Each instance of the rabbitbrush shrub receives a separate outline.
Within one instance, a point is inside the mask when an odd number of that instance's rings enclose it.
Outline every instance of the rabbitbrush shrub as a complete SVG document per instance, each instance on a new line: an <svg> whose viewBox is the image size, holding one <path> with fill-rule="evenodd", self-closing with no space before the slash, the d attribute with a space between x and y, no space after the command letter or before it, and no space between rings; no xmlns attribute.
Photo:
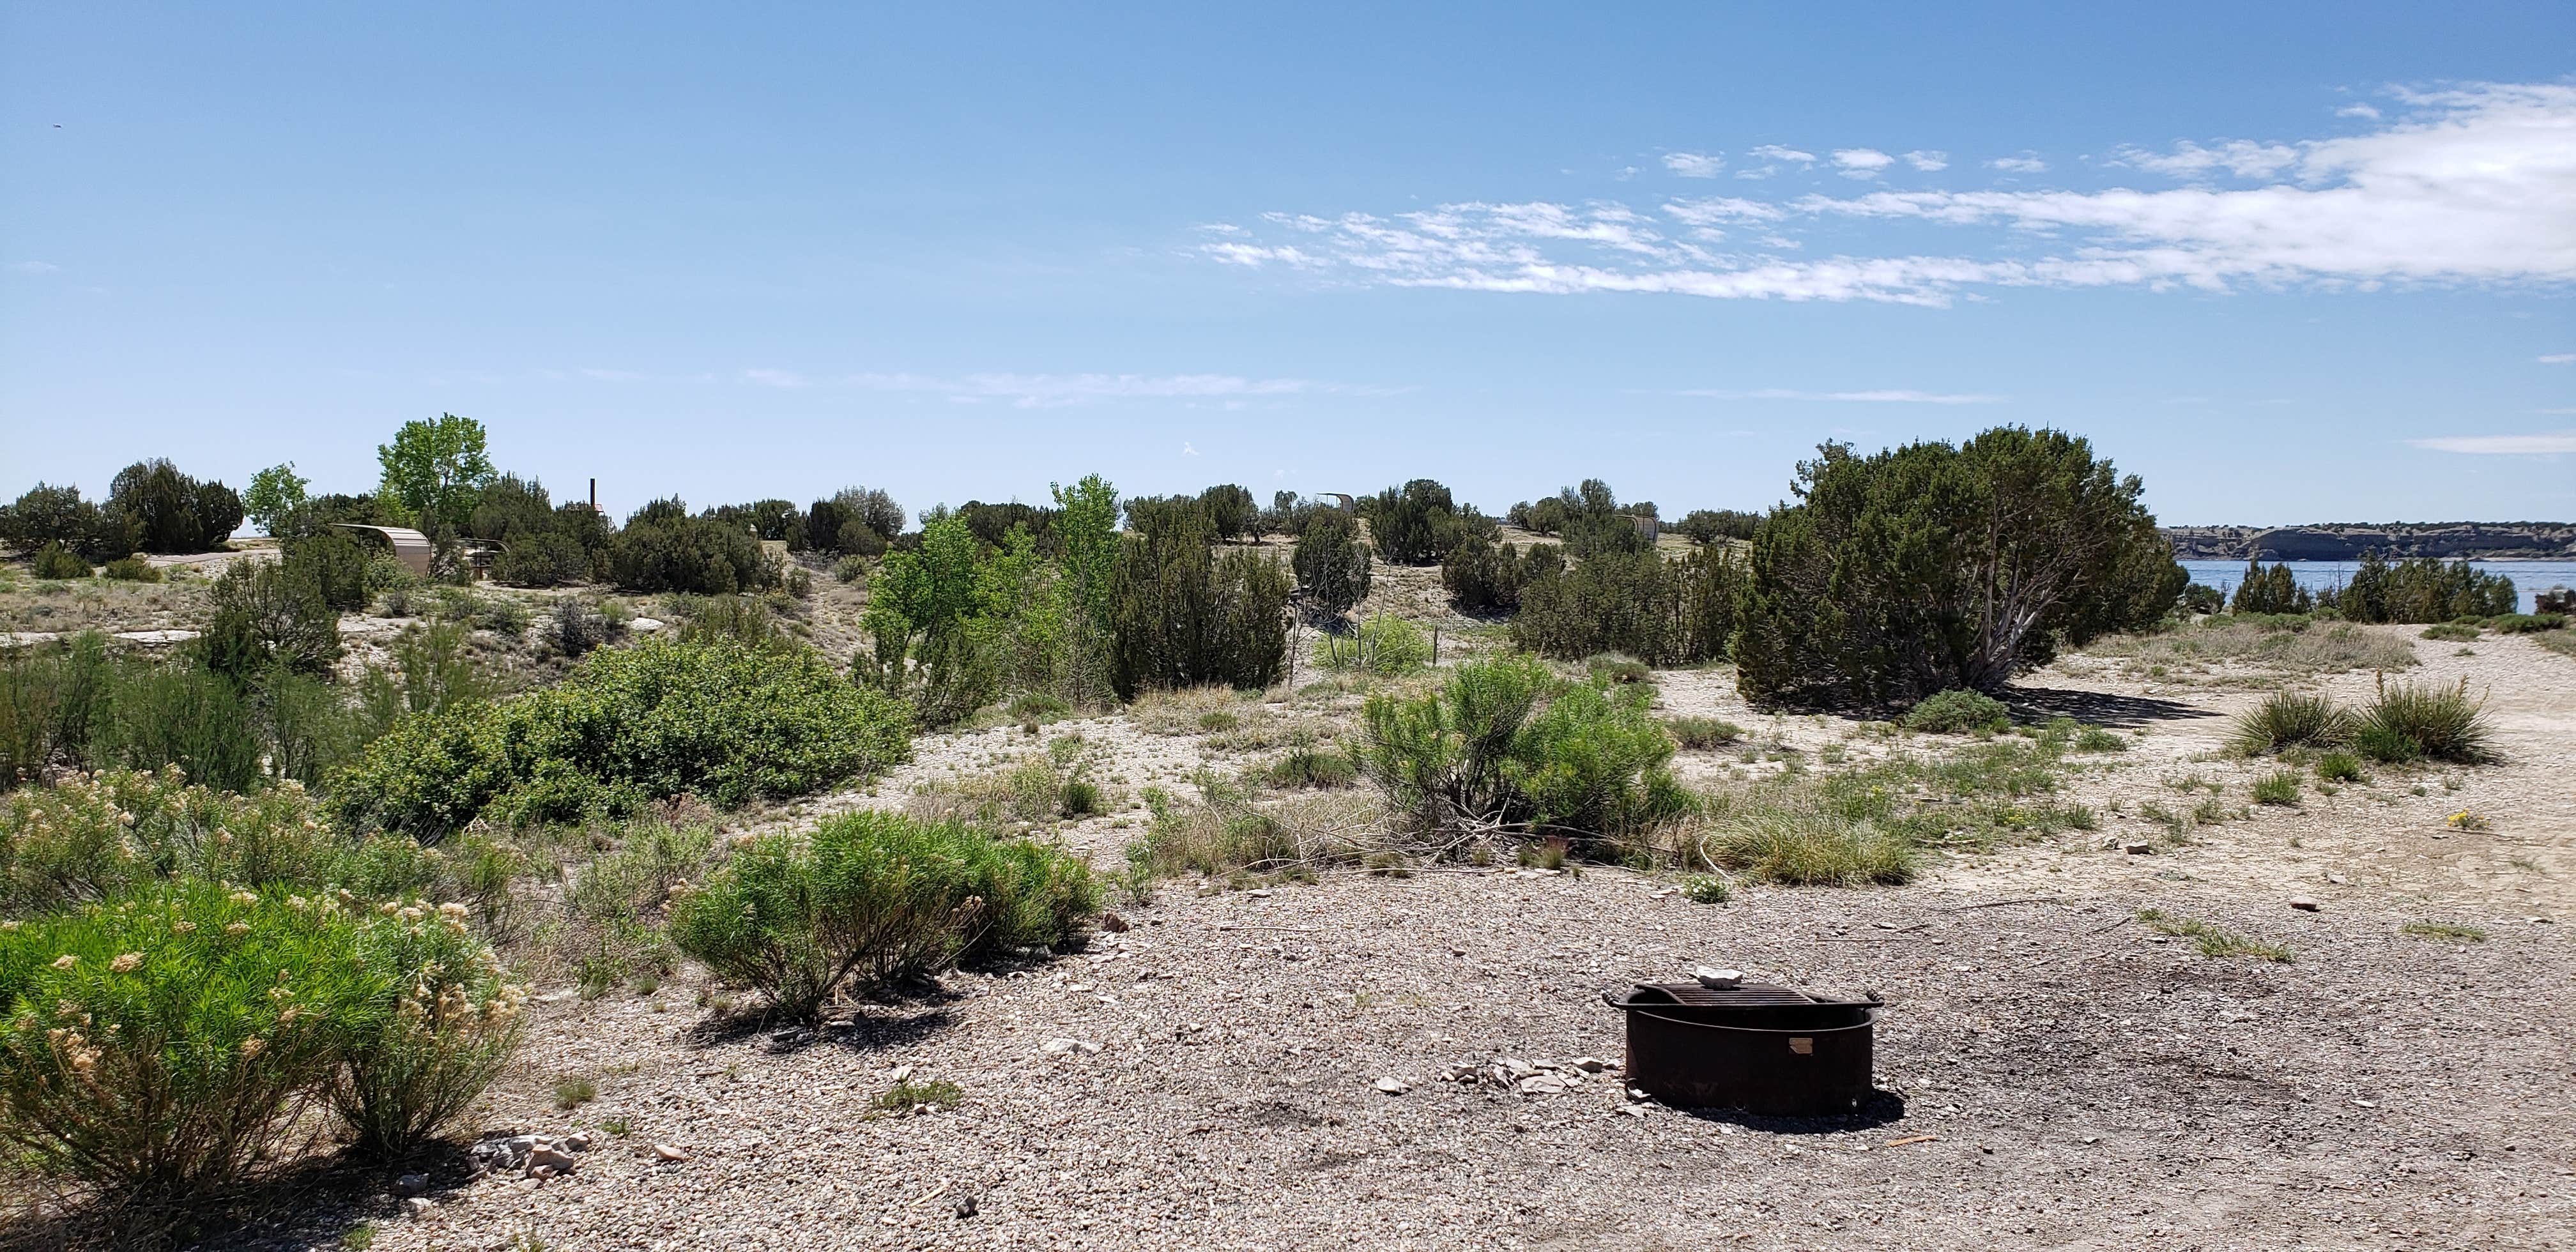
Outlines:
<svg viewBox="0 0 2576 1252"><path fill-rule="evenodd" d="M695 641L651 640L629 649L595 651L561 682L498 706L469 704L406 720L370 745L358 764L334 777L330 808L351 829L391 831L434 842L487 813L507 821L560 820L595 810L630 812L645 802L689 793L728 808L758 797L789 797L880 771L909 757L910 716L899 701L848 682L816 650L789 641L758 645L718 636Z"/></svg>
<svg viewBox="0 0 2576 1252"><path fill-rule="evenodd" d="M770 834L743 844L703 884L678 897L671 910L674 944L727 980L751 986L785 1014L810 1017L835 993L931 973L978 951L1065 944L1077 939L1100 899L1086 863L1064 851L1025 840L999 841L964 823L920 821L896 814L862 811L826 821L809 836Z"/></svg>
<svg viewBox="0 0 2576 1252"><path fill-rule="evenodd" d="M0 1035L0 1136L37 1168L84 1185L112 1204L169 1213L219 1199L300 1146L317 1128L299 1115L317 1099L341 1111L368 1149L399 1153L439 1130L479 1094L515 1042L521 990L504 983L491 951L465 930L462 905L392 904L381 913L346 910L337 897L261 893L194 879L153 886L68 913L0 924L0 1000L10 1016Z"/></svg>

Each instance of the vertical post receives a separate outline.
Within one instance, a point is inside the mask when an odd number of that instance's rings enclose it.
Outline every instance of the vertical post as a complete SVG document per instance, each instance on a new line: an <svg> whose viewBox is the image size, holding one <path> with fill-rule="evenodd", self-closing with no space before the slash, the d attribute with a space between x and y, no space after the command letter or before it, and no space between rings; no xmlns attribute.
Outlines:
<svg viewBox="0 0 2576 1252"><path fill-rule="evenodd" d="M1436 667L1438 663L1439 653L1439 629L1436 625L1432 631L1431 648L1431 664Z"/></svg>
<svg viewBox="0 0 2576 1252"><path fill-rule="evenodd" d="M595 514L598 510L596 485L598 481L593 476L589 481L589 503Z"/></svg>

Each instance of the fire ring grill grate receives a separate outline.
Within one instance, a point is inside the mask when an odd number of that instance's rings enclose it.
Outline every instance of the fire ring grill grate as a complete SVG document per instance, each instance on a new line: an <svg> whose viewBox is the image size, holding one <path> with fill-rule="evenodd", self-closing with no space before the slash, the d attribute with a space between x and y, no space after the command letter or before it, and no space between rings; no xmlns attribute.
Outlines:
<svg viewBox="0 0 2576 1252"><path fill-rule="evenodd" d="M1626 1077L1628 1084L1675 1108L1732 1108L1763 1115L1812 1116L1850 1113L1872 1094L1875 1019L1882 1006L1876 1001L1822 1001L1785 987L1750 982L1725 990L1690 983L1642 983L1627 991L1604 991L1605 1002L1626 1016Z"/></svg>

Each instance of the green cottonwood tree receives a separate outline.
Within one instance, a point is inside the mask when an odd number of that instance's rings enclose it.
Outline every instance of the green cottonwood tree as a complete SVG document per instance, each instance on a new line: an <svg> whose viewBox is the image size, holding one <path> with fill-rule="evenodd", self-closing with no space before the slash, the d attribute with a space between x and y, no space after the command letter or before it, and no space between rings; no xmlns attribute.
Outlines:
<svg viewBox="0 0 2576 1252"><path fill-rule="evenodd" d="M1921 443L1863 458L1834 443L1799 467L1798 505L1775 508L1756 533L1733 645L1740 691L1756 701L1839 705L1916 700L1945 689L1999 690L2022 666L2045 664L2061 646L2077 646L2107 631L2144 627L2170 610L2188 580L2140 500L2141 483L2094 456L2088 441L2056 431L2002 426L1961 445Z"/></svg>
<svg viewBox="0 0 2576 1252"><path fill-rule="evenodd" d="M434 421L415 420L401 426L392 443L378 447L382 476L381 497L396 503L416 519L454 532L468 526L481 489L494 480L496 472L488 455L486 433L481 423L449 413Z"/></svg>
<svg viewBox="0 0 2576 1252"><path fill-rule="evenodd" d="M265 533L274 534L277 523L307 502L309 481L295 473L294 462L290 461L255 472L242 500L246 516Z"/></svg>

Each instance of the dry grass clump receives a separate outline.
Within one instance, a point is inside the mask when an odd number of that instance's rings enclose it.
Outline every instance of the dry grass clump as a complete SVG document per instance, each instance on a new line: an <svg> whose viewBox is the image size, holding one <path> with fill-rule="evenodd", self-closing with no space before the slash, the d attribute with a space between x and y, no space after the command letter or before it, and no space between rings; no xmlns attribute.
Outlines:
<svg viewBox="0 0 2576 1252"><path fill-rule="evenodd" d="M2241 755L2259 755L2295 747L2327 747L2343 743L2352 731L2351 718L2322 693L2279 691L2267 696L2259 705L2237 716L2228 741L2231 750Z"/></svg>
<svg viewBox="0 0 2576 1252"><path fill-rule="evenodd" d="M2122 635L2101 640L2088 649L2092 655L2130 658L2151 665L2182 667L2234 662L2262 667L2287 676L2323 675L2361 669L2395 670L2418 664L2412 642L2346 622L2313 623L2298 617L2247 618L2230 615L2206 618L2198 625L2150 635Z"/></svg>
<svg viewBox="0 0 2576 1252"><path fill-rule="evenodd" d="M2136 915L2160 933L2171 936L2192 938L2203 955L2214 958L2246 956L2268 961L2286 963L2294 959L2293 951L2285 946L2258 941L2220 928L2201 920L2175 917L2154 909L2145 909Z"/></svg>
<svg viewBox="0 0 2576 1252"><path fill-rule="evenodd" d="M1685 716L1668 719L1665 724L1677 744L1685 750L1704 751L1729 746L1743 739L1747 733L1742 727L1721 719L1699 716Z"/></svg>
<svg viewBox="0 0 2576 1252"><path fill-rule="evenodd" d="M1914 840L1868 816L1856 816L1823 795L1801 789L1776 787L1705 797L1698 812L1661 831L1655 840L1683 864L1723 870L1746 879L1793 885L1839 886L1894 885L1910 881L1918 871L1920 854Z"/></svg>
<svg viewBox="0 0 2576 1252"><path fill-rule="evenodd" d="M2576 658L2576 629L2564 629L2531 636L2532 640L2545 650Z"/></svg>
<svg viewBox="0 0 2576 1252"><path fill-rule="evenodd" d="M1063 819L1078 819L1107 811L1112 799L1092 777L1102 753L1079 735L1063 735L1049 741L1045 752L1026 754L1013 763L996 771L926 784L906 802L909 815L928 822L960 821L989 826L1015 822L1037 824Z"/></svg>
<svg viewBox="0 0 2576 1252"><path fill-rule="evenodd" d="M1256 690L1238 690L1220 685L1152 691L1140 695L1127 711L1131 722L1146 733L1168 736L1183 736L1235 729L1262 704L1263 693Z"/></svg>
<svg viewBox="0 0 2576 1252"><path fill-rule="evenodd" d="M1383 805L1372 796L1351 792L1310 792L1274 799L1244 785L1203 771L1196 780L1200 795L1193 803L1149 787L1144 796L1153 817L1146 837L1128 851L1132 867L1154 876L1190 871L1210 877L1267 874L1358 864L1378 854L1422 855L1426 851L1391 833Z"/></svg>

